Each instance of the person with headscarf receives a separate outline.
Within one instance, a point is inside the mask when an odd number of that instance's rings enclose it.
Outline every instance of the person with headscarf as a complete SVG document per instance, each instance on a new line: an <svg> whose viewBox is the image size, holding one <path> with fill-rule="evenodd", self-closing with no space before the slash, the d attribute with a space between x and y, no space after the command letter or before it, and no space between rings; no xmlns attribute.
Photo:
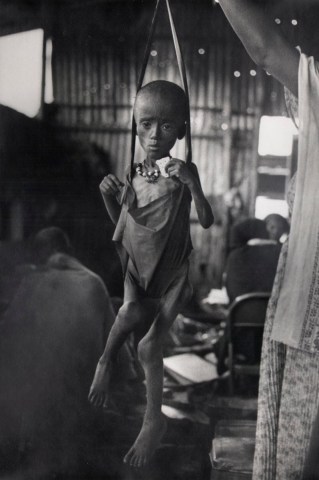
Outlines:
<svg viewBox="0 0 319 480"><path fill-rule="evenodd" d="M244 294L259 291L266 292L270 292L272 288L281 247L278 243L273 240L269 239L269 235L264 221L254 218L250 218L238 224L233 227L231 234L230 244L231 250L227 259L225 271L225 284L228 296L231 302L237 297Z"/></svg>
<svg viewBox="0 0 319 480"><path fill-rule="evenodd" d="M288 193L288 203L291 213L291 225L289 237L283 245L267 313L264 334L259 386L258 414L253 475L253 480L298 480L304 477L311 437L319 406L319 271L318 267L319 249L319 217L318 213L319 197L318 181L319 177L318 151L319 147L319 65L313 56L308 56L290 44L276 23L268 17L261 3L250 0L219 0L220 5L251 58L284 85L288 110L299 129L297 174L292 178Z"/></svg>

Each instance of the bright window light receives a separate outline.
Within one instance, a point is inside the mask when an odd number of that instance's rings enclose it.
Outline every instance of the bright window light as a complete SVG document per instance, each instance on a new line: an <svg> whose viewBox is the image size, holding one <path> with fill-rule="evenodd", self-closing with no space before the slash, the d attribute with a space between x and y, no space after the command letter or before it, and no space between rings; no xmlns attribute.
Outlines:
<svg viewBox="0 0 319 480"><path fill-rule="evenodd" d="M10 107L33 118L39 111L41 100L42 55L43 33L43 29L38 29L31 31L0 37L0 103Z"/></svg>
<svg viewBox="0 0 319 480"><path fill-rule="evenodd" d="M293 140L293 136L298 134L298 132L291 119L287 117L273 116L262 116L260 122L258 152L261 156L269 155L276 156L288 156L292 154Z"/></svg>
<svg viewBox="0 0 319 480"><path fill-rule="evenodd" d="M279 214L288 219L288 206L286 200L273 199L263 196L257 196L255 204L255 217L263 220L267 215L275 213Z"/></svg>
<svg viewBox="0 0 319 480"><path fill-rule="evenodd" d="M53 90L52 69L52 40L49 38L46 43L46 55L45 76L45 89L44 100L46 104L51 103L54 101L53 94Z"/></svg>

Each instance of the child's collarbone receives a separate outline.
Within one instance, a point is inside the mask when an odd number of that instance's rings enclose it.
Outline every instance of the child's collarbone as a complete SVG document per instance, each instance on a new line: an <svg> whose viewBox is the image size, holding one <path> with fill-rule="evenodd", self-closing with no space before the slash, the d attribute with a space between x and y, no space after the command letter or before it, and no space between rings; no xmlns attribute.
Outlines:
<svg viewBox="0 0 319 480"><path fill-rule="evenodd" d="M153 183L148 183L143 176L135 175L133 179L133 187L136 195L137 205L138 207L142 207L174 190L179 187L179 182L171 178L165 178L160 176L157 182Z"/></svg>

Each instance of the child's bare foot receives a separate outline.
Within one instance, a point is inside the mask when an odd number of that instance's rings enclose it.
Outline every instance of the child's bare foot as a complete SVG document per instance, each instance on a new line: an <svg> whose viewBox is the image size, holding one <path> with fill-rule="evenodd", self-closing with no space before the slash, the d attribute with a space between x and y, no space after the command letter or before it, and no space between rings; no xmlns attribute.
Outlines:
<svg viewBox="0 0 319 480"><path fill-rule="evenodd" d="M165 416L161 415L160 417L144 421L142 428L135 442L124 458L123 462L133 467L140 468L145 466L149 462L155 451L159 446L167 428Z"/></svg>
<svg viewBox="0 0 319 480"><path fill-rule="evenodd" d="M102 406L106 409L108 407L109 395L109 385L112 372L112 364L109 362L107 363L100 359L97 365L93 381L90 390L88 397L89 401L96 407Z"/></svg>

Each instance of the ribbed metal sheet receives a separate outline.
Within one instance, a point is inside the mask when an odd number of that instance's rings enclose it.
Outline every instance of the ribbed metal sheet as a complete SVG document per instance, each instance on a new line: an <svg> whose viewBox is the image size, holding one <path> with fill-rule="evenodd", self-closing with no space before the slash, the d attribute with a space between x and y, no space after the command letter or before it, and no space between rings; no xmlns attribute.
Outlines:
<svg viewBox="0 0 319 480"><path fill-rule="evenodd" d="M256 144L259 116L264 98L257 94L269 80L264 72L257 70L227 24L219 9L213 9L204 4L199 9L191 1L178 13L176 25L180 36L187 69L190 93L193 148L193 160L197 164L205 193L220 206L216 216L220 219L220 225L215 226L207 232L194 223L192 227L196 270L201 263L209 264L208 275L214 286L220 282L224 261L227 230L227 212L221 196L234 185L239 187L246 204L246 210L251 211L254 199ZM142 59L151 13L149 4L135 6L119 4L99 4L89 9L61 9L53 39L54 94L58 109L57 123L63 134L96 144L108 153L114 173L122 177L130 158L130 134L132 107L134 101L137 77ZM164 16L158 26L144 83L161 78L180 83L175 53ZM183 159L183 142L179 142L173 154ZM240 77L234 76L236 71L240 71ZM256 76L252 75L251 70L256 70ZM139 148L136 156L142 155Z"/></svg>

